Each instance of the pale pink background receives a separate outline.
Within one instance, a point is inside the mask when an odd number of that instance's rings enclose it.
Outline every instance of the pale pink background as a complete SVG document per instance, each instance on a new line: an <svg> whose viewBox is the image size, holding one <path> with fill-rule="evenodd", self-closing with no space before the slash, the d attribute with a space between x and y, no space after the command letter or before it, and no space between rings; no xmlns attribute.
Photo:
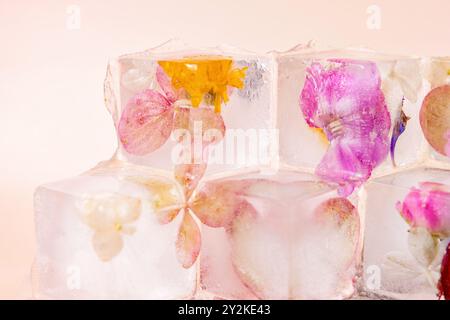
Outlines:
<svg viewBox="0 0 450 320"><path fill-rule="evenodd" d="M450 55L450 1L446 0L343 0L275 1L253 0L230 0L86 1L43 0L39 1L0 1L0 213L0 298L30 298L29 272L34 252L34 235L32 201L33 190L39 184L75 175L112 155L116 145L113 125L103 105L102 85L108 58L124 53L138 51L155 46L171 38L177 37L195 45L210 45L226 43L256 51L284 50L313 38L318 44L335 46L364 45L377 50L393 53L432 55ZM381 8L381 30L369 30L366 25L368 16L366 10L373 3ZM81 23L79 30L68 30L66 8L73 3L80 7Z"/></svg>

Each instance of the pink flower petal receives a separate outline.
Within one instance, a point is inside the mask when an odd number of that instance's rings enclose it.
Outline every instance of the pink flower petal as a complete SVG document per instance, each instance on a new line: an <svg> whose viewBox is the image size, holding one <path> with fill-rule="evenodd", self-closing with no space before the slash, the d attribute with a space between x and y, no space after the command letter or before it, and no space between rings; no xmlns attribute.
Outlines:
<svg viewBox="0 0 450 320"><path fill-rule="evenodd" d="M214 110L207 108L181 108L176 111L174 129L183 129L188 130L191 136L191 139L198 138L202 143L204 148L210 144L219 142L225 136L225 125L222 116L218 113L214 112Z"/></svg>
<svg viewBox="0 0 450 320"><path fill-rule="evenodd" d="M337 183L341 186L340 192L344 197L369 178L373 169L387 156L389 148L388 136L390 127L390 118L380 86L381 82L376 65L370 62L345 60L333 60L334 67L326 69L319 63L314 63L308 68L306 80L300 98L300 106L308 126L322 128L330 142L330 146L315 172L326 181Z"/></svg>
<svg viewBox="0 0 450 320"><path fill-rule="evenodd" d="M166 224L171 222L179 213L181 209L182 208L177 208L175 209L170 209L160 210L155 212L157 219L160 224Z"/></svg>
<svg viewBox="0 0 450 320"><path fill-rule="evenodd" d="M153 90L146 90L130 99L123 112L118 127L118 131L121 143L127 152L136 155L144 155L153 152L164 144L170 135L173 124L173 108L169 101L164 96Z"/></svg>
<svg viewBox="0 0 450 320"><path fill-rule="evenodd" d="M186 210L178 233L178 237L176 242L177 258L184 268L190 268L195 262L197 258L200 251L201 245L201 236L199 228L196 222L192 217L190 212Z"/></svg>
<svg viewBox="0 0 450 320"><path fill-rule="evenodd" d="M206 164L180 164L175 166L174 171L175 179L184 187L185 195L187 199L189 198L203 176L206 170Z"/></svg>
<svg viewBox="0 0 450 320"><path fill-rule="evenodd" d="M211 227L227 227L238 213L241 212L246 205L247 201L241 196L246 188L248 184L243 181L231 181L213 182L205 184L199 192L195 196L190 206L194 213L201 221L203 223Z"/></svg>
<svg viewBox="0 0 450 320"><path fill-rule="evenodd" d="M432 234L441 238L445 238L450 236L450 187L446 185L437 183L424 182L420 184L418 188L413 187L402 202L397 203L397 208L404 219L413 227L421 227L426 228Z"/></svg>
<svg viewBox="0 0 450 320"><path fill-rule="evenodd" d="M173 103L177 100L180 95L180 93L175 90L172 86L171 81L164 71L160 66L158 66L156 72L156 77L159 85L163 91L169 102Z"/></svg>

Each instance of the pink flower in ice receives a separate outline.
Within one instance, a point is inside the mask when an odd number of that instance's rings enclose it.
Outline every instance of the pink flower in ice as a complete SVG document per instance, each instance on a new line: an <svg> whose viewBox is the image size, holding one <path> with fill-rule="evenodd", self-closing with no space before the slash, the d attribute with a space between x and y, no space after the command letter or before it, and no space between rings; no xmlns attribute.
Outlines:
<svg viewBox="0 0 450 320"><path fill-rule="evenodd" d="M413 187L402 202L397 202L397 209L405 220L413 227L422 227L427 229L432 234L441 238L445 238L450 236L450 187L444 184L427 182L420 183L418 188Z"/></svg>
<svg viewBox="0 0 450 320"><path fill-rule="evenodd" d="M183 94L182 90L175 90L172 86L170 80L164 72L161 67L157 67L156 77L162 93L151 89L147 89L131 98L128 102L124 109L118 125L118 132L120 140L125 150L131 154L138 155L146 155L160 148L168 139L173 130L180 129L189 130L193 139L194 133L194 122L202 123L203 147L215 142L223 137L225 130L225 126L221 115L210 108L194 108L186 106L186 100L183 100ZM207 131L211 129L216 130L220 136L215 140L207 137Z"/></svg>
<svg viewBox="0 0 450 320"><path fill-rule="evenodd" d="M389 143L390 116L386 106L384 96L381 90L381 81L376 65L372 62L348 60L329 60L330 66L325 67L319 63L312 63L308 69L304 86L300 96L300 106L307 124L311 127L322 129L330 143L328 150L316 169L316 174L327 181L336 183L340 185L340 194L346 196L369 178L373 169L384 160L388 153Z"/></svg>

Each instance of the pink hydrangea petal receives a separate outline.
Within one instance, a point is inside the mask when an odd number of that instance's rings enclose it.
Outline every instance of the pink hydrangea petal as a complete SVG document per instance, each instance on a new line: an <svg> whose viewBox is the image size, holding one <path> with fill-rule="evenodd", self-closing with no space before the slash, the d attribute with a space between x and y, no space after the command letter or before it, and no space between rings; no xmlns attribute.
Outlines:
<svg viewBox="0 0 450 320"><path fill-rule="evenodd" d="M177 208L173 209L169 209L159 210L155 212L155 214L159 223L162 224L166 224L171 222L179 213L181 209L182 208Z"/></svg>
<svg viewBox="0 0 450 320"><path fill-rule="evenodd" d="M211 227L227 227L242 208L246 207L244 198L242 196L248 185L248 182L237 180L229 180L231 181L207 182L196 195L190 204L190 207L199 219L205 224Z"/></svg>
<svg viewBox="0 0 450 320"><path fill-rule="evenodd" d="M210 144L219 142L225 135L225 125L222 116L218 113L214 112L214 110L207 108L180 108L176 111L174 129L184 129L189 131L192 140L195 137L201 138L202 142L204 148Z"/></svg>
<svg viewBox="0 0 450 320"><path fill-rule="evenodd" d="M413 227L421 227L425 228L431 233L441 238L444 238L450 236L450 187L446 185L437 183L424 182L420 184L418 188L413 187L402 202L397 204L397 208L404 219Z"/></svg>
<svg viewBox="0 0 450 320"><path fill-rule="evenodd" d="M177 258L184 268L190 268L195 262L199 254L201 246L201 238L200 229L188 210L186 210L184 214L183 220L180 227L176 243L176 248Z"/></svg>
<svg viewBox="0 0 450 320"><path fill-rule="evenodd" d="M123 112L118 125L118 132L121 143L127 152L136 155L144 155L153 152L164 144L169 137L172 130L173 122L173 107L167 99L159 93L153 90L146 90L130 99Z"/></svg>
<svg viewBox="0 0 450 320"><path fill-rule="evenodd" d="M181 162L175 166L175 178L185 187L186 195L188 198L203 175L206 169L207 161L207 149L208 145L218 142L223 138L225 131L225 126L222 117L211 109L201 108L197 109L193 108L180 108L175 112L174 125L174 130L182 130L180 134L176 134L178 141L188 148L181 151Z"/></svg>
<svg viewBox="0 0 450 320"><path fill-rule="evenodd" d="M169 102L173 103L177 100L180 95L180 93L173 88L171 82L171 81L164 71L160 66L158 66L156 72L156 77L159 85L163 91Z"/></svg>
<svg viewBox="0 0 450 320"><path fill-rule="evenodd" d="M381 81L376 65L370 62L347 60L332 60L333 68L325 69L320 63L314 63L308 68L305 83L300 96L300 106L305 119L309 126L322 128L330 142L330 146L317 168L316 173L325 180L339 184L341 195L345 196L352 192L354 188L358 186L369 178L373 169L384 160L389 150L388 138L390 126L390 116L386 106L381 88Z"/></svg>
<svg viewBox="0 0 450 320"><path fill-rule="evenodd" d="M207 165L203 163L201 164L179 164L175 166L174 170L174 174L175 178L182 186L184 188L185 196L188 200L194 190L197 186L200 180L203 176L206 170Z"/></svg>

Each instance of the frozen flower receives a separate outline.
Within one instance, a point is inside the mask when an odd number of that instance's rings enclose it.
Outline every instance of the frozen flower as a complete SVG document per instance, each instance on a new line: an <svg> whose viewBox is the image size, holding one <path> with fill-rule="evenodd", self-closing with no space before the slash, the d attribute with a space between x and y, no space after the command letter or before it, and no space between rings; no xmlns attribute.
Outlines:
<svg viewBox="0 0 450 320"><path fill-rule="evenodd" d="M420 112L420 123L425 137L428 142L436 151L445 156L450 157L450 85L444 85L434 89L428 93L423 102Z"/></svg>
<svg viewBox="0 0 450 320"><path fill-rule="evenodd" d="M316 62L312 63L308 69L304 86L300 96L300 106L307 124L311 127L322 129L330 143L327 152L316 169L316 173L325 180L336 183L340 185L340 194L344 196L350 194L354 189L369 178L373 169L384 160L387 155L389 148L390 115L387 109L382 91L380 77L376 65L372 62L348 60L332 60L327 68Z"/></svg>
<svg viewBox="0 0 450 320"><path fill-rule="evenodd" d="M398 139L403 133L406 129L407 122L411 119L404 113L402 109L400 109L400 112L396 118L394 122L394 126L391 138L390 149L390 153L391 159L393 166L396 166L395 159L395 147Z"/></svg>
<svg viewBox="0 0 450 320"><path fill-rule="evenodd" d="M90 227L94 231L92 241L94 249L99 258L104 261L109 261L119 253L123 246L122 235L130 235L135 232L135 228L131 224L139 218L141 210L141 200L127 196L115 194L105 194L86 199L81 206L80 210L82 221Z"/></svg>
<svg viewBox="0 0 450 320"><path fill-rule="evenodd" d="M185 59L166 61L159 61L159 64L171 79L172 85L175 89L184 89L190 98L193 106L198 107L202 101L209 100L214 106L216 112L220 112L221 105L229 100L228 95L229 86L241 89L244 87L244 78L247 67L239 69L233 67L233 60L222 57L206 57L203 59L189 58Z"/></svg>
<svg viewBox="0 0 450 320"><path fill-rule="evenodd" d="M161 147L168 139L173 130L178 129L185 129L192 133L190 137L194 138L193 129L195 121L201 122L203 135L208 129L216 129L220 134L224 135L225 127L222 117L209 108L202 108L194 109L186 107L186 102L183 98L183 92L172 88L169 79L160 66L156 72L156 77L163 94L155 90L148 89L138 94L131 98L124 109L118 125L118 132L121 143L127 152L136 155L145 155L154 151ZM203 145L207 145L209 141L205 140Z"/></svg>
<svg viewBox="0 0 450 320"><path fill-rule="evenodd" d="M438 183L424 182L419 184L419 188L413 187L402 202L397 202L397 209L401 215L412 228L422 227L428 230L433 235L440 238L445 238L450 236L450 187L446 185Z"/></svg>

